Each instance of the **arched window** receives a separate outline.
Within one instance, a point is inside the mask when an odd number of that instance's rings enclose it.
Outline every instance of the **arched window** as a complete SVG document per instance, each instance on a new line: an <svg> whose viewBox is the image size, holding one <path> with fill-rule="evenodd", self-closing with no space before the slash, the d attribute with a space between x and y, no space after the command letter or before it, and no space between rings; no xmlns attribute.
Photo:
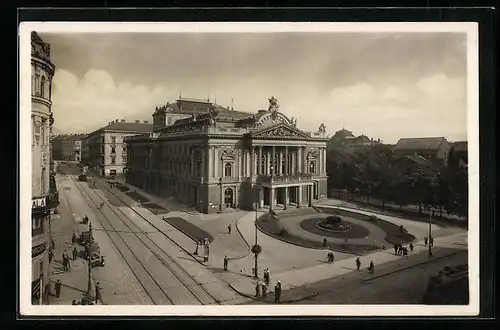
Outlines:
<svg viewBox="0 0 500 330"><path fill-rule="evenodd" d="M316 165L314 161L311 161L309 164L309 173L313 174L316 173Z"/></svg>
<svg viewBox="0 0 500 330"><path fill-rule="evenodd" d="M115 153L115 146L112 146L111 149L111 153Z"/></svg>
<svg viewBox="0 0 500 330"><path fill-rule="evenodd" d="M224 167L224 176L227 177L232 177L232 164L230 163L226 163Z"/></svg>
<svg viewBox="0 0 500 330"><path fill-rule="evenodd" d="M41 97L45 98L45 78L43 75L41 78L40 91L40 95Z"/></svg>

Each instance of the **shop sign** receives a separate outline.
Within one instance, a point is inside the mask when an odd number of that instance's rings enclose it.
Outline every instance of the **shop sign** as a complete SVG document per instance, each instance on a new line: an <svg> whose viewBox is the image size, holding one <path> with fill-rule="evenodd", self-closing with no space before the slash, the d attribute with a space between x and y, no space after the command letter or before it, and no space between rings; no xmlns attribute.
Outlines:
<svg viewBox="0 0 500 330"><path fill-rule="evenodd" d="M47 203L46 202L46 197L41 197L43 198L37 198L32 200L32 209L42 208L46 207Z"/></svg>
<svg viewBox="0 0 500 330"><path fill-rule="evenodd" d="M46 249L46 243L43 243L33 247L32 250L32 258L34 258L42 254Z"/></svg>

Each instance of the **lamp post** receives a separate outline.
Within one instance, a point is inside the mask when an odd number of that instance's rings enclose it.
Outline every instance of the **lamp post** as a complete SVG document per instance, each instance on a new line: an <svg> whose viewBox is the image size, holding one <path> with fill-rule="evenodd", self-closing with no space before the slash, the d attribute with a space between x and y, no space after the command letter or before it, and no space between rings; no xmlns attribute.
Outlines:
<svg viewBox="0 0 500 330"><path fill-rule="evenodd" d="M270 186L269 188L272 193L273 180L274 168L274 167L272 164L270 167ZM274 192L272 195L270 192L269 196L270 198L269 205L269 212L272 212L274 204L274 197L275 199Z"/></svg>
<svg viewBox="0 0 500 330"><path fill-rule="evenodd" d="M223 194L223 178L221 178L223 177L219 178L220 190L219 207L219 208L218 212L221 213L222 211Z"/></svg>
<svg viewBox="0 0 500 330"><path fill-rule="evenodd" d="M260 244L259 246L258 244L257 231L258 231L257 227L258 213L258 209L260 197L260 187L256 185L256 197L255 218L255 243L251 250L254 255L254 277L258 279L258 255L260 254L261 250Z"/></svg>
<svg viewBox="0 0 500 330"><path fill-rule="evenodd" d="M429 244L428 255L430 259L432 256L432 245L433 241L432 236L432 220L433 210L431 210L431 212L429 214L429 228L428 230Z"/></svg>
<svg viewBox="0 0 500 330"><path fill-rule="evenodd" d="M92 265L91 254L92 234L92 226L90 221L89 224L89 231L88 250L88 283L87 292L88 300L90 301L92 286Z"/></svg>

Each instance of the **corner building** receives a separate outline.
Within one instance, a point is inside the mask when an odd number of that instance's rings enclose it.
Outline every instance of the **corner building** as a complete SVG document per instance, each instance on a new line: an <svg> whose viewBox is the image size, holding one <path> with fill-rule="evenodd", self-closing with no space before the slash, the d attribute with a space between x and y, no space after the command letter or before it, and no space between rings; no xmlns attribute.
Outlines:
<svg viewBox="0 0 500 330"><path fill-rule="evenodd" d="M31 33L31 60L32 74L31 107L32 143L31 147L32 161L32 304L48 303L49 273L49 262L48 258L50 221L51 210L57 206L57 192L52 177L50 159L51 161L50 135L53 119L51 108L52 79L54 74L55 68L50 59L50 45L43 42L36 32Z"/></svg>
<svg viewBox="0 0 500 330"><path fill-rule="evenodd" d="M203 213L219 212L237 208L252 210L256 207L282 208L310 206L322 198L326 197L327 186L326 163L326 153L327 137L325 127L322 123L317 132L309 133L297 128L295 120L280 112L276 99L271 98L268 110L261 110L253 114L236 111L213 104L207 107L205 113L192 115L177 120L169 126L163 125L165 116L170 116L173 110L167 106L158 108L154 114L154 130L152 134L145 134L127 138L128 158L126 180L130 184L162 197L175 197L181 202L189 205Z"/></svg>

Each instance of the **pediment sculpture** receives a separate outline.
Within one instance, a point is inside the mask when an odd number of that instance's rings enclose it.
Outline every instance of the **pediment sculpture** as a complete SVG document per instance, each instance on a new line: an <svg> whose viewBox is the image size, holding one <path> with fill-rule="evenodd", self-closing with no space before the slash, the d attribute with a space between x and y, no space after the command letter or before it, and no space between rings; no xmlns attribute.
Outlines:
<svg viewBox="0 0 500 330"><path fill-rule="evenodd" d="M222 146L224 147L221 147L221 158L227 159L228 158L234 159L235 155L235 153L234 148L226 146Z"/></svg>
<svg viewBox="0 0 500 330"><path fill-rule="evenodd" d="M307 158L309 159L313 158L317 158L317 156L318 154L316 149L309 149L307 153Z"/></svg>
<svg viewBox="0 0 500 330"><path fill-rule="evenodd" d="M292 130L287 128L284 126L280 126L275 128L274 128L264 132L261 134L257 134L260 135L274 137L281 137L298 138L302 138L306 137L304 135Z"/></svg>
<svg viewBox="0 0 500 330"><path fill-rule="evenodd" d="M326 127L323 122L322 124L321 122L321 124L318 129L318 133L326 133Z"/></svg>

